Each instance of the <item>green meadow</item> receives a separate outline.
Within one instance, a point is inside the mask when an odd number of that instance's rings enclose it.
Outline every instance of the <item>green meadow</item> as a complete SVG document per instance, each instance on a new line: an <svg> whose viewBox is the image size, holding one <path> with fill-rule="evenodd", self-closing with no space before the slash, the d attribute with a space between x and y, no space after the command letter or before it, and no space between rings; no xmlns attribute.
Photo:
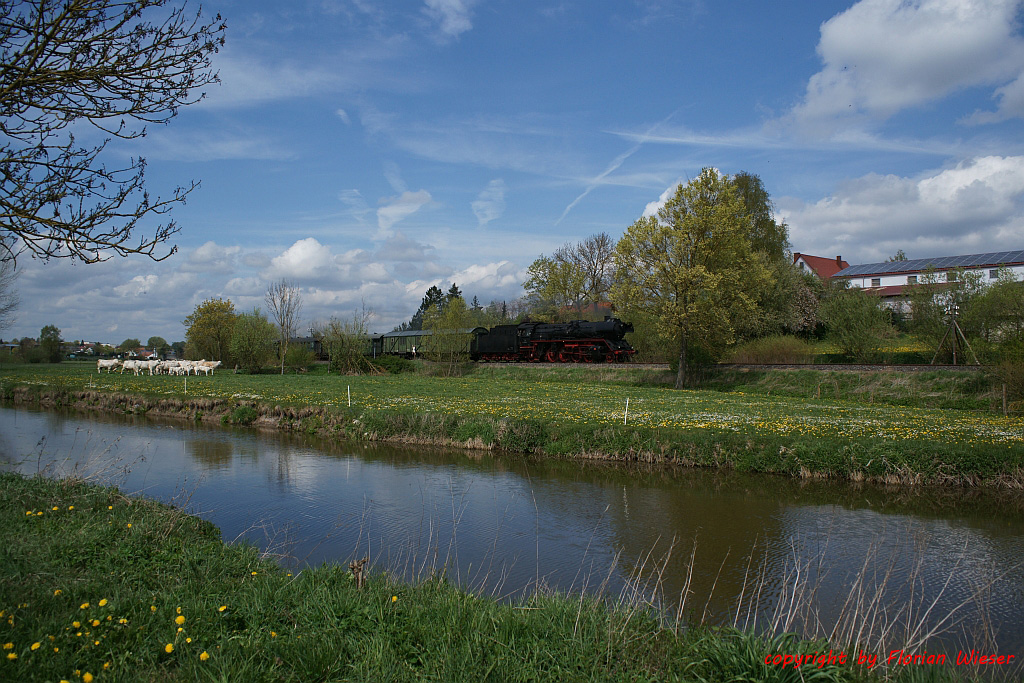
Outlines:
<svg viewBox="0 0 1024 683"><path fill-rule="evenodd" d="M3 366L0 394L6 398L135 412L184 413L187 417L303 429L349 439L414 440L525 452L553 457L631 459L809 476L880 480L892 483L980 483L1020 487L1024 470L1024 419L991 411L906 406L846 391L843 398L830 398L832 382L812 396L780 395L752 386L752 391L678 390L629 382L630 374L594 375L605 380L587 380L586 367L571 371L524 369L507 373L492 370L451 378L416 375L339 376L326 374L244 375L222 370L213 376L181 377L99 373L85 364Z"/></svg>

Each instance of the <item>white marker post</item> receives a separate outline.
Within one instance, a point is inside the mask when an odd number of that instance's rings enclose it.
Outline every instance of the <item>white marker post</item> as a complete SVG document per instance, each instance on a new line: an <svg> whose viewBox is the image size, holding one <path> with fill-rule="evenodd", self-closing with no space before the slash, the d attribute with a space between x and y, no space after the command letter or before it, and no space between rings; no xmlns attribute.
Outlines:
<svg viewBox="0 0 1024 683"><path fill-rule="evenodd" d="M347 389L348 407L351 407L351 400L350 385L347 385Z"/></svg>
<svg viewBox="0 0 1024 683"><path fill-rule="evenodd" d="M629 397L627 397L626 401L623 424L625 425L627 422L628 415Z"/></svg>

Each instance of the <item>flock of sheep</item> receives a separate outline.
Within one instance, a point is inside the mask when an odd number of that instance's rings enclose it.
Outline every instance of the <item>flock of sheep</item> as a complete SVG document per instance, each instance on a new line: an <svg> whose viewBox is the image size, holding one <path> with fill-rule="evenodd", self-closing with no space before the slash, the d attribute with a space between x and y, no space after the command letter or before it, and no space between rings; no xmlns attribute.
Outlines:
<svg viewBox="0 0 1024 683"><path fill-rule="evenodd" d="M99 359L97 363L97 374L106 369L109 373L120 367L121 375L127 370L133 371L136 376L148 370L149 375L159 374L178 375L185 375L192 374L197 375L201 372L205 375L213 374L214 369L221 366L222 361L190 360L180 360L168 361L150 360L146 361L138 360L127 360L113 359L109 360Z"/></svg>

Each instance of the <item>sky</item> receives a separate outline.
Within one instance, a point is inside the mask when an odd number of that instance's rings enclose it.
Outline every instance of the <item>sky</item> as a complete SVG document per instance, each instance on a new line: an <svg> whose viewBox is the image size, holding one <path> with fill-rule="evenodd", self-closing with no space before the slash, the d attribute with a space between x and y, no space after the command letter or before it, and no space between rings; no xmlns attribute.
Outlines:
<svg viewBox="0 0 1024 683"><path fill-rule="evenodd" d="M125 338L183 340L185 317L211 296L230 299L238 312L262 308L268 284L284 277L302 289L304 325L369 309L371 330L384 332L412 316L428 286L457 284L468 300L510 300L522 296L526 268L541 255L604 231L617 240L631 224L706 167L760 176L789 232L792 251L864 263L881 261L902 249L910 259L1024 248L1024 0L819 0L794 2L670 0L205 0L204 17L220 13L227 22L226 44L213 61L222 82L165 126L151 126L145 139L110 143L107 162L145 156L149 192L163 196L195 179L201 184L175 211L177 253L159 263L139 256L89 264L19 259L20 310L4 338L34 336L48 323L60 327L64 338L119 343Z"/></svg>

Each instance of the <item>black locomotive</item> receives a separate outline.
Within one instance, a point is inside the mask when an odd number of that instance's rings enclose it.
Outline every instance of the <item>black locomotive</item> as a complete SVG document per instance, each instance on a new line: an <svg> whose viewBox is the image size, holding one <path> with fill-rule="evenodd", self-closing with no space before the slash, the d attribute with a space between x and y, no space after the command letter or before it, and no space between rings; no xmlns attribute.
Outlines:
<svg viewBox="0 0 1024 683"><path fill-rule="evenodd" d="M633 325L607 315L602 322L574 321L563 323L522 323L518 325L500 325L487 330L476 330L472 341L470 352L471 358L478 361L527 362L584 362L588 363L613 362L627 362L636 352L624 338L625 334L634 331Z"/></svg>

